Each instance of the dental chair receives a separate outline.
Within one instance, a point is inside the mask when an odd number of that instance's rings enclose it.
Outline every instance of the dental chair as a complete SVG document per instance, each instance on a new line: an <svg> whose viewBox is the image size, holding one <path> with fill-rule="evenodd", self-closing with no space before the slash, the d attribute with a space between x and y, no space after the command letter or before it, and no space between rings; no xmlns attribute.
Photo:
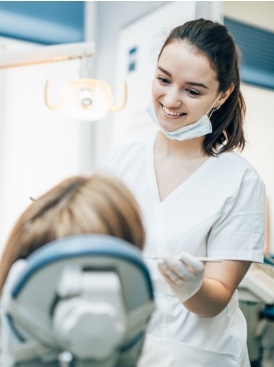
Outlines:
<svg viewBox="0 0 274 367"><path fill-rule="evenodd" d="M109 367L135 367L142 350L147 323L154 309L153 289L149 273L138 249L124 241L110 236L85 234L72 236L54 241L37 250L29 256L26 268L12 288L4 309L12 333L16 335L19 343L13 347L12 353L16 361L14 367L70 366Z"/></svg>

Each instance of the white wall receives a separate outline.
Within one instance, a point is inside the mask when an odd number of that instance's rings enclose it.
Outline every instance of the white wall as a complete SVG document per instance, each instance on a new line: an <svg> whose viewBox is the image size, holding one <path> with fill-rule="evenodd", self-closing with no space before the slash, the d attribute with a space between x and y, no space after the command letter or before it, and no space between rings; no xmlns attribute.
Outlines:
<svg viewBox="0 0 274 367"><path fill-rule="evenodd" d="M18 216L30 203L29 196L36 197L67 176L84 173L84 167L83 163L86 159L82 153L83 129L86 123L71 120L63 116L61 112L48 110L44 103L44 90L46 79L50 78L52 82L52 99L55 100L63 82L71 78L77 78L79 71L79 60L23 67L1 70L0 74L1 86L0 84L1 105L0 112L1 126L0 147L1 145L0 170L0 252L1 252L7 237ZM30 44L1 39L0 43L2 49L12 49L35 46Z"/></svg>

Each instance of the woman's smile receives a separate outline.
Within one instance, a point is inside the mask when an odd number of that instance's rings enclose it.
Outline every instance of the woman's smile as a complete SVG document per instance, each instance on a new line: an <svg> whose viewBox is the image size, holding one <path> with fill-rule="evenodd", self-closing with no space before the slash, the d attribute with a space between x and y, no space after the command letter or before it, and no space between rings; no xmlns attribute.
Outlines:
<svg viewBox="0 0 274 367"><path fill-rule="evenodd" d="M167 116L168 114L168 117L176 118L181 117L187 115L186 113L182 112L176 112L171 110L163 105L161 105L162 107L162 109Z"/></svg>

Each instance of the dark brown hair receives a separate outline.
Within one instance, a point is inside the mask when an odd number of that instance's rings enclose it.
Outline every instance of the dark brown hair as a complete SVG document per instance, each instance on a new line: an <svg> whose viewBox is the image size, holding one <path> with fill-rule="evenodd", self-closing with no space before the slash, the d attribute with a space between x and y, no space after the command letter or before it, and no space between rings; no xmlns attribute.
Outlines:
<svg viewBox="0 0 274 367"><path fill-rule="evenodd" d="M213 113L211 117L213 132L205 136L203 146L203 150L210 155L216 155L216 149L220 144L222 145L217 154L237 148L244 149L245 143L243 124L246 110L245 103L240 88L239 61L239 49L226 27L218 23L203 19L197 19L186 23L173 29L167 38L159 54L158 61L164 48L169 44L175 41L186 42L193 46L199 52L207 56L213 69L216 73L217 79L219 83L219 92L225 92L234 83L234 90L219 110Z"/></svg>

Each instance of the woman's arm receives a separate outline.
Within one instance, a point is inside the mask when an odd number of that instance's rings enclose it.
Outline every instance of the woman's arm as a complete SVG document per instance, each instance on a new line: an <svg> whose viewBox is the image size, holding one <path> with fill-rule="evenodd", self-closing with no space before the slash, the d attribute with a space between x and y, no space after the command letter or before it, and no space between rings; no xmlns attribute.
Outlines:
<svg viewBox="0 0 274 367"><path fill-rule="evenodd" d="M184 305L188 310L197 314L202 317L213 317L222 311L227 305L236 289L248 270L253 261L261 261L263 258L263 254L265 223L265 186L255 170L249 169L243 175L239 188L234 197L230 197L226 202L222 214L211 229L207 242L207 246L208 256L220 258L225 255L225 259L230 259L234 257L234 260L226 260L216 263L211 262L205 263L204 279L201 287L195 295L187 300ZM235 257L240 259L235 261Z"/></svg>
<svg viewBox="0 0 274 367"><path fill-rule="evenodd" d="M201 317L214 317L224 309L227 305L236 289L251 265L250 261L229 260L216 263L210 262L206 263L203 283L198 292L184 303L184 306L191 312L195 313Z"/></svg>

